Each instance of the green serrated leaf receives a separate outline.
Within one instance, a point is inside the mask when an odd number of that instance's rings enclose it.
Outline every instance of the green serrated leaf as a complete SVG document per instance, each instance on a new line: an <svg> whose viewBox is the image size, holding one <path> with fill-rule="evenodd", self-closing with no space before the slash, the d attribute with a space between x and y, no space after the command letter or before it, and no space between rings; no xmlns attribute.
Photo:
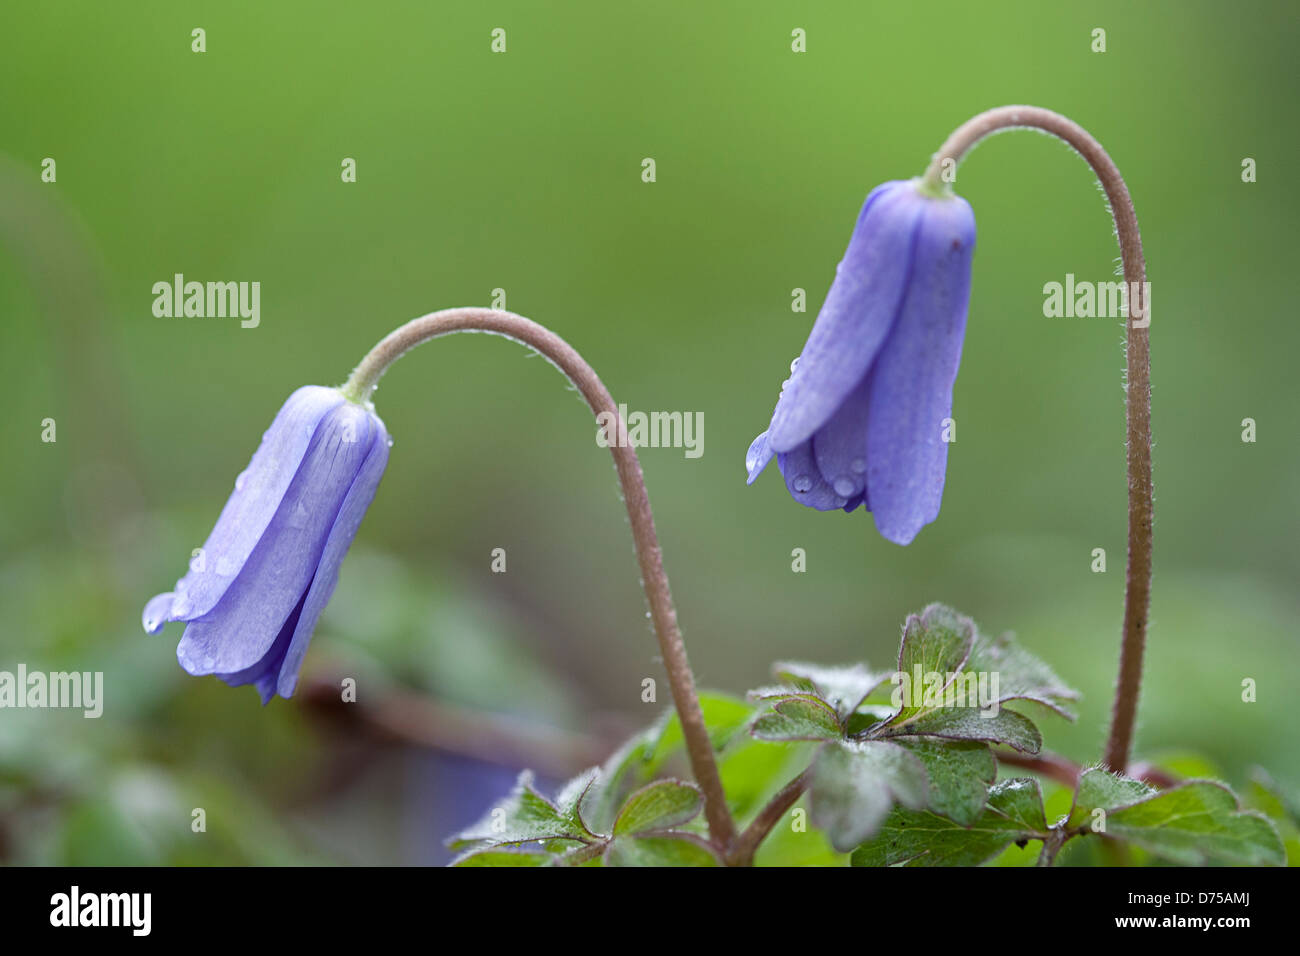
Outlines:
<svg viewBox="0 0 1300 956"><path fill-rule="evenodd" d="M814 760L809 791L811 821L825 832L834 847L841 852L848 852L874 833L896 802L914 808L925 807L928 795L928 782L924 765L918 757L901 747L882 741L837 741L825 745Z"/></svg>
<svg viewBox="0 0 1300 956"><path fill-rule="evenodd" d="M577 825L586 835L593 835L582 814L583 805L590 796L591 791L599 781L601 772L600 768L592 767L578 774L564 784L557 793L554 802L557 809L563 818Z"/></svg>
<svg viewBox="0 0 1300 956"><path fill-rule="evenodd" d="M770 711L759 715L752 726L751 734L758 739L772 741L801 741L832 740L841 738L843 734L836 712L826 703L818 698L810 696L791 696L777 700Z"/></svg>
<svg viewBox="0 0 1300 956"><path fill-rule="evenodd" d="M692 834L664 833L644 836L620 836L611 841L605 852L604 859L605 865L619 867L686 867L717 866L721 863L704 841Z"/></svg>
<svg viewBox="0 0 1300 956"><path fill-rule="evenodd" d="M894 722L882 730L885 735L910 735L929 736L957 740L978 740L1005 744L1021 752L1036 753L1041 749L1041 735L1034 723L1025 716L1005 708L1000 709L992 716L984 716L988 712L972 708L942 708L921 714L901 726Z"/></svg>
<svg viewBox="0 0 1300 956"><path fill-rule="evenodd" d="M1107 836L1127 841L1169 861L1185 865L1225 864L1234 865L1281 865L1286 860L1281 840L1272 824L1260 813L1242 810L1234 792L1219 781L1186 781L1167 790L1145 795L1135 802L1110 807L1104 821L1104 832Z"/></svg>
<svg viewBox="0 0 1300 956"><path fill-rule="evenodd" d="M1000 702L1015 699L1035 700L1073 721L1076 716L1064 703L1078 699L1079 693L1063 682L1045 662L1016 643L1011 633L992 638L977 633L964 670L980 673L997 674L998 688L994 698Z"/></svg>
<svg viewBox="0 0 1300 956"><path fill-rule="evenodd" d="M1090 768L1080 775L1073 805L1066 825L1072 829L1088 823L1094 810L1099 808L1107 811L1134 803L1156 792L1153 788L1139 781L1111 773L1098 768Z"/></svg>
<svg viewBox="0 0 1300 956"><path fill-rule="evenodd" d="M996 779L997 763L986 743L972 741L952 741L926 737L903 738L894 741L919 759L926 769L929 782L929 806L931 810L964 826L972 825L984 811L989 785Z"/></svg>
<svg viewBox="0 0 1300 956"><path fill-rule="evenodd" d="M923 687L911 687L911 701L905 700L895 719L896 723L904 721L929 708L915 702L921 693L936 690L941 694L953 681L970 656L976 630L972 621L942 604L931 604L919 615L910 615L906 621L900 649L898 672L912 682L920 674ZM929 685L932 675L942 675L934 683L933 689Z"/></svg>
<svg viewBox="0 0 1300 956"><path fill-rule="evenodd" d="M649 830L664 830L687 823L697 815L702 805L702 793L692 784L674 780L663 780L651 784L639 790L630 796L619 813L613 827L614 836L634 835Z"/></svg>
<svg viewBox="0 0 1300 956"><path fill-rule="evenodd" d="M852 866L975 866L992 858L1017 841L1043 838L1048 834L1037 780L1018 778L997 783L989 790L989 802L977 821L968 828L935 813L898 807L891 812L877 835L852 853Z"/></svg>
<svg viewBox="0 0 1300 956"><path fill-rule="evenodd" d="M582 817L594 832L606 834L610 832L622 798L634 785L646 779L651 771L651 760L665 731L671 712L666 709L652 724L624 742L605 762L597 779L581 803Z"/></svg>
<svg viewBox="0 0 1300 956"><path fill-rule="evenodd" d="M515 787L505 799L486 813L478 822L447 840L449 847L459 849L477 843L496 845L514 844L558 839L580 841L592 836L582 821L578 808L579 800L594 778L594 772L587 771L561 789L567 804L561 807L543 797L532 786L533 775L529 770L520 774Z"/></svg>
<svg viewBox="0 0 1300 956"><path fill-rule="evenodd" d="M989 810L1009 821L1026 833L1045 834L1048 828L1044 808L1044 800L1039 782L1032 778L1014 778L1002 782L990 789Z"/></svg>
<svg viewBox="0 0 1300 956"><path fill-rule="evenodd" d="M825 666L801 662L787 662L776 663L772 669L778 678L815 695L826 702L843 721L857 709L869 694L888 679L889 674L872 672L863 663L846 666Z"/></svg>

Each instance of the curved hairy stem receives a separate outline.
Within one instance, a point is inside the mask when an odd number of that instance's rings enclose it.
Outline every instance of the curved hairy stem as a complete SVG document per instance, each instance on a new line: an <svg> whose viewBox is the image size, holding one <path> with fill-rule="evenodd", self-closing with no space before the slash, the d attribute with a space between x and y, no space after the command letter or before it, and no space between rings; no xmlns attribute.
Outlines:
<svg viewBox="0 0 1300 956"><path fill-rule="evenodd" d="M704 794L705 812L712 840L724 854L729 850L736 833L702 714L663 563L653 517L638 457L630 442L608 436L632 530L644 588L675 705L681 724L693 773ZM479 308L459 308L440 311L411 320L381 340L362 361L342 389L351 401L366 404L387 368L410 349L433 338L457 332L485 332L500 335L530 347L546 358L574 384L597 417L618 425L620 439L627 434L616 405L594 370L559 336L535 322L509 312Z"/></svg>
<svg viewBox="0 0 1300 956"><path fill-rule="evenodd" d="M931 191L946 189L961 158L985 136L1013 129L1032 128L1054 135L1073 147L1093 169L1107 195L1117 234L1127 291L1126 403L1128 495L1128 553L1124 618L1119 670L1110 731L1103 760L1108 768L1119 773L1126 769L1132 744L1141 679L1151 588L1153 499L1151 456L1149 321L1150 306L1142 245L1134 206L1121 174L1102 146L1082 127L1060 114L1032 106L1004 106L978 115L957 129L934 156L922 180Z"/></svg>

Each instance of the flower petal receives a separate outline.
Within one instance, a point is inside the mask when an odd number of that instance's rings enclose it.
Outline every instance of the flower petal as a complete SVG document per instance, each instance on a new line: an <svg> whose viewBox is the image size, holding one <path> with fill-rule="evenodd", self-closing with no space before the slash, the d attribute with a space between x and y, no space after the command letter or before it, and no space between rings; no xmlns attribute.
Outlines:
<svg viewBox="0 0 1300 956"><path fill-rule="evenodd" d="M347 401L337 389L309 385L295 391L281 408L246 469L236 481L235 488L202 549L201 557L191 562L190 570L176 585L174 599L164 613L162 604L150 605L156 614L151 618L147 607L145 617L154 623L153 634L169 620L195 620L212 610L231 586L273 518L308 449L312 437L324 415Z"/></svg>
<svg viewBox="0 0 1300 956"><path fill-rule="evenodd" d="M375 494L389 458L389 435L381 420L372 415L373 429L372 445L344 500L328 536L317 571L308 591L279 672L276 690L281 697L288 698L294 693L300 668L319 616L334 591L340 566Z"/></svg>
<svg viewBox="0 0 1300 956"><path fill-rule="evenodd" d="M746 453L747 485L751 485L768 464L775 453L770 447L768 440L768 432L764 431L754 439Z"/></svg>
<svg viewBox="0 0 1300 956"><path fill-rule="evenodd" d="M864 496L866 488L868 416L871 373L867 374L827 422L813 437L813 447L816 464L822 476L838 495L847 499Z"/></svg>
<svg viewBox="0 0 1300 956"><path fill-rule="evenodd" d="M909 182L894 181L878 186L868 197L829 292L790 379L782 393L771 420L768 439L775 450L786 453L809 439L831 416L868 371L895 323L908 282L908 269L915 230L925 201Z"/></svg>
<svg viewBox="0 0 1300 956"><path fill-rule="evenodd" d="M163 627L167 621L172 620L171 611L176 595L172 592L167 592L155 596L147 603L142 614L142 623L145 631L150 634L158 633Z"/></svg>
<svg viewBox="0 0 1300 956"><path fill-rule="evenodd" d="M346 402L328 412L318 425L301 464L264 533L224 596L209 613L190 622L177 649L179 663L191 674L227 674L251 668L269 652L290 614L302 599L316 572L329 532L371 446L373 427L368 413L359 406Z"/></svg>
<svg viewBox="0 0 1300 956"><path fill-rule="evenodd" d="M822 477L816 465L810 440L789 452L777 453L778 464L791 495L799 502L820 511L834 510L844 507L848 500L845 496L840 496Z"/></svg>
<svg viewBox="0 0 1300 956"><path fill-rule="evenodd" d="M215 676L230 686L239 686L252 683L257 690L264 706L275 696L276 686L282 662L297 625L307 594L304 592L303 598L285 622L271 647L265 655L251 666L241 671L232 673L220 673Z"/></svg>
<svg viewBox="0 0 1300 956"><path fill-rule="evenodd" d="M927 199L912 265L909 290L898 321L873 367L869 400L868 453L868 492L879 532L897 544L909 544L923 526L938 517L945 479L948 444L942 440L943 421L951 416L953 387L959 366L967 315L975 228L973 213L964 199Z"/></svg>

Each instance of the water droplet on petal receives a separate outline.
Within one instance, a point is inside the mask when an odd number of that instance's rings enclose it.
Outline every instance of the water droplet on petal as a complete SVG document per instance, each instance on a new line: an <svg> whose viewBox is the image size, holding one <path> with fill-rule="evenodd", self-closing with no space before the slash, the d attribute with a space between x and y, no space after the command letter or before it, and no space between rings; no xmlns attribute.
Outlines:
<svg viewBox="0 0 1300 956"><path fill-rule="evenodd" d="M205 655L202 660L202 666L204 669L209 670L215 667L215 658L211 655Z"/></svg>
<svg viewBox="0 0 1300 956"><path fill-rule="evenodd" d="M865 458L855 458L850 462L850 467L853 472L857 474L864 474L867 469L867 464Z"/></svg>
<svg viewBox="0 0 1300 956"><path fill-rule="evenodd" d="M790 364L790 368L791 374L795 372L800 360L800 357L796 357Z"/></svg>
<svg viewBox="0 0 1300 956"><path fill-rule="evenodd" d="M793 482L793 487L797 492L804 493L810 491L813 485L812 479L806 475L800 475L795 478Z"/></svg>
<svg viewBox="0 0 1300 956"><path fill-rule="evenodd" d="M235 482L235 491L242 491L247 481L248 472L246 470L240 473Z"/></svg>
<svg viewBox="0 0 1300 956"><path fill-rule="evenodd" d="M846 499L853 494L856 486L852 479L845 476L841 476L835 480L834 487L836 494Z"/></svg>
<svg viewBox="0 0 1300 956"><path fill-rule="evenodd" d="M390 437L387 441L387 447L391 448L394 444L394 440Z"/></svg>

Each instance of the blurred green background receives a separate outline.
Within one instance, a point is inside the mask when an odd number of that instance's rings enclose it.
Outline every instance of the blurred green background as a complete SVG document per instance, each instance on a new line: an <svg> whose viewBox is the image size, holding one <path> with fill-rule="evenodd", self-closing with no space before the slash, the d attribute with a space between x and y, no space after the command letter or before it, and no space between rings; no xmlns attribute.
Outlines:
<svg viewBox="0 0 1300 956"><path fill-rule="evenodd" d="M1118 647L1126 540L1121 322L1043 317L1044 282L1112 279L1118 251L1090 171L1060 143L1020 132L989 140L962 167L957 189L974 207L980 232L943 516L905 550L882 540L866 515L819 514L793 504L774 470L746 489L742 463L820 306L865 194L882 180L915 176L952 128L985 107L1022 101L1060 110L1095 133L1123 171L1137 205L1152 284L1157 564L1139 756L1196 749L1239 785L1255 764L1300 783L1293 686L1299 674L1295 279L1299 195L1284 175L1298 153L1295 4L1170 2L1135 4L788 3L266 5L252 2L10 5L0 31L0 365L9 407L0 420L0 668L104 670L106 713L0 711L0 860L8 862L441 862L441 839L485 809L527 757L551 780L594 759L665 706L641 702L641 678L661 676L615 479L589 415L549 365L500 340L466 335L429 344L393 369L375 399L397 445L303 670L319 688L262 709L253 690L186 676L174 662L179 625L148 638L139 625L142 605L181 575L280 404L300 384L337 384L380 336L415 314L507 296L507 307L552 327L578 348L630 409L703 411L704 457L646 448L642 460L690 653L701 685L739 694L762 681L773 658L888 663L905 614L942 599L994 631L1010 629L1084 693L1079 722L1046 721L1047 745L1083 762L1100 756ZM261 281L261 321L153 317L151 285L180 271L191 279ZM359 679L357 709L329 704L339 674ZM514 754L515 720L540 737ZM207 809L208 833L190 833L191 808ZM340 182L342 158L357 159L358 182ZM57 183L40 182L42 158L57 160ZM507 30L507 53L489 52L494 27ZM807 289L808 312L791 313L793 288ZM1258 183L1241 182L1244 157L1258 161ZM794 547L807 549L808 572L791 573ZM192 28L206 29L207 53L191 53ZM507 574L489 571L496 547L508 551ZM1241 442L1244 417L1258 421L1258 442ZM791 52L792 29L807 30L807 53ZM1241 703L1245 677L1258 681L1258 702ZM1089 570L1096 547L1107 549L1108 572ZM40 441L44 418L57 420L57 443ZM657 182L641 182L642 158L656 160Z"/></svg>

